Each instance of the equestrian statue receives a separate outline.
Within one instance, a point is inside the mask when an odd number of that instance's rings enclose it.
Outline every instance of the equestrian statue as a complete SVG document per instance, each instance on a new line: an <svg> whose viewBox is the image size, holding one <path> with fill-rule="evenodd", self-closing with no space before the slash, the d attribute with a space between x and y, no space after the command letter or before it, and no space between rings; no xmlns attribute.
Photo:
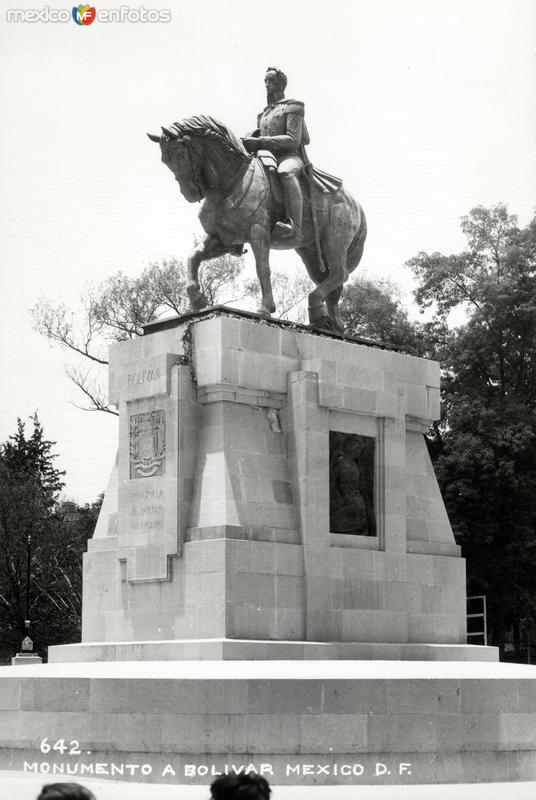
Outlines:
<svg viewBox="0 0 536 800"><path fill-rule="evenodd" d="M188 284L187 291L192 309L200 310L209 304L199 287L198 275L201 262L226 254L241 255L246 241L251 245L262 295L259 313L269 317L275 310L270 277L269 249L296 249L316 287L308 296L310 326L343 333L343 324L338 304L344 284L361 259L367 232L366 219L362 208L344 188L341 180L314 168L307 158L305 147L309 142L302 102L285 98L287 78L281 70L269 66L264 79L268 105L258 117L256 130L239 140L226 125L207 115L193 116L162 128L162 135L147 134L151 140L160 144L162 160L174 174L183 195L189 202L203 201L198 215L206 234L187 259Z"/></svg>

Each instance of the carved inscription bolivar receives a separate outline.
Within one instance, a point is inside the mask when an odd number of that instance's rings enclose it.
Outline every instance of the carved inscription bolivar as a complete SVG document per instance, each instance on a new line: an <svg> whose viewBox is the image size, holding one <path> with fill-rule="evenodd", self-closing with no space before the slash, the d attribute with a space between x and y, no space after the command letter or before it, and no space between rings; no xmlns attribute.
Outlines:
<svg viewBox="0 0 536 800"><path fill-rule="evenodd" d="M161 376L161 372L160 368L156 368L152 369L142 370L127 374L127 384L129 387L154 382L159 380Z"/></svg>

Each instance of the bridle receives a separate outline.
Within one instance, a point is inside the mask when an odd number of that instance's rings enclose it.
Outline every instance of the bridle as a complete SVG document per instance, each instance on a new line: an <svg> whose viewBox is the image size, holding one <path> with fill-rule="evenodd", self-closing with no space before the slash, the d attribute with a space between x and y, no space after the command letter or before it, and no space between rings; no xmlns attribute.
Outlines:
<svg viewBox="0 0 536 800"><path fill-rule="evenodd" d="M185 135L181 139L177 140L184 145L188 161L188 165L192 176L192 181L201 196L204 197L206 193L206 187L200 178L201 168L200 164L197 168L192 157L190 142L191 141L190 137Z"/></svg>

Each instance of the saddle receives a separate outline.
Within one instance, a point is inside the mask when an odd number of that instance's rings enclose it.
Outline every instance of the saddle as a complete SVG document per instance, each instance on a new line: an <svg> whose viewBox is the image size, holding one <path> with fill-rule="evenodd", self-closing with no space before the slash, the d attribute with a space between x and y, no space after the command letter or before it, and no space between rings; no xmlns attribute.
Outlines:
<svg viewBox="0 0 536 800"><path fill-rule="evenodd" d="M279 177L277 171L278 164L276 158L272 152L267 150L260 150L255 154L261 163L268 178L273 198L278 205L283 205L283 200L282 191ZM342 185L343 181L339 178L322 171L310 165L315 189L325 194L336 192ZM304 198L308 187L308 181L306 176L302 174L300 177L300 183Z"/></svg>

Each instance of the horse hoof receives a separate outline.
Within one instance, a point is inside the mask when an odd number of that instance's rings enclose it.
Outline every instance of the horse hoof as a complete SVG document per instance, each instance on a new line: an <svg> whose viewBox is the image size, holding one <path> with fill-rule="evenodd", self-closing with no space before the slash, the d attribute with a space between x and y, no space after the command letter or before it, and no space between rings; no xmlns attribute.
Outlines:
<svg viewBox="0 0 536 800"><path fill-rule="evenodd" d="M332 320L326 315L321 317L310 322L309 327L314 330L322 330L332 332L339 332L333 324Z"/></svg>
<svg viewBox="0 0 536 800"><path fill-rule="evenodd" d="M317 321L324 320L329 317L326 304L322 303L319 305L309 305L308 312L309 317L309 321L311 325L315 324Z"/></svg>
<svg viewBox="0 0 536 800"><path fill-rule="evenodd" d="M194 311L198 311L206 308L209 304L207 299L205 295L200 291L198 287L194 285L186 286L186 290L189 300L190 304L190 308Z"/></svg>
<svg viewBox="0 0 536 800"><path fill-rule="evenodd" d="M333 331L342 335L344 335L345 331L344 324L336 319L330 317L331 325Z"/></svg>
<svg viewBox="0 0 536 800"><path fill-rule="evenodd" d="M261 316L265 318L270 319L272 314L269 310L261 306L261 307L258 308L256 313Z"/></svg>
<svg viewBox="0 0 536 800"><path fill-rule="evenodd" d="M209 304L207 299L204 295L200 295L200 297L194 300L190 299L190 306L193 311L198 311L202 310L207 307Z"/></svg>

